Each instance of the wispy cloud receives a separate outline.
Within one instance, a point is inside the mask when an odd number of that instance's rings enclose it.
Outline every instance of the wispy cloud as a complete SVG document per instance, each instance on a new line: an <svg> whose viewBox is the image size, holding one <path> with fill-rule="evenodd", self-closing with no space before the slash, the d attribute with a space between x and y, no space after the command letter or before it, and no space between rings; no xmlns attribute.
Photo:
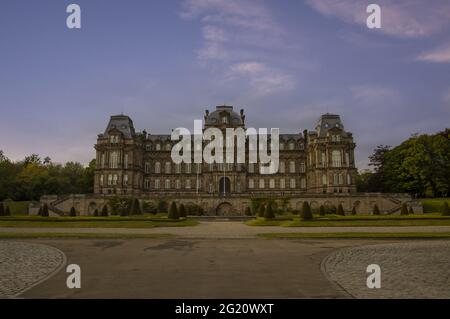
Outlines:
<svg viewBox="0 0 450 319"><path fill-rule="evenodd" d="M450 45L444 45L446 46L441 46L432 50L425 52L421 54L417 57L417 60L421 61L437 63L450 63Z"/></svg>
<svg viewBox="0 0 450 319"><path fill-rule="evenodd" d="M379 0L375 2L380 5L382 9L382 27L380 31L386 34L397 37L406 38L425 37L439 32L450 26L450 2L447 0L435 0L431 1L415 0ZM307 3L315 10L326 16L334 16L348 23L360 25L364 27L368 16L366 12L367 5L374 2L366 0L362 1L358 0L307 0Z"/></svg>
<svg viewBox="0 0 450 319"><path fill-rule="evenodd" d="M259 1L239 0L186 0L182 5L180 16L188 21L197 20L201 22L201 34L203 41L202 47L197 50L197 58L201 65L213 68L216 77L219 69L219 75L223 81L248 81L249 86L253 93L258 96L276 93L280 91L292 89L295 85L294 76L287 70L277 64L277 52L294 48L286 39L286 32L274 19L269 8Z"/></svg>

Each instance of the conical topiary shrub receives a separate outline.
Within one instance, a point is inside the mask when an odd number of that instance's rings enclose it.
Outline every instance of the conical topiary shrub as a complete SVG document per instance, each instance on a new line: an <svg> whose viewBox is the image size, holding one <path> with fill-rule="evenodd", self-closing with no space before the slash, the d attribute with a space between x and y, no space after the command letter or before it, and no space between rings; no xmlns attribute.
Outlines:
<svg viewBox="0 0 450 319"><path fill-rule="evenodd" d="M11 216L11 214L9 206L6 206L5 209L4 216Z"/></svg>
<svg viewBox="0 0 450 319"><path fill-rule="evenodd" d="M179 217L182 218L186 218L187 215L185 206L183 205L185 204L180 204L179 211Z"/></svg>
<svg viewBox="0 0 450 319"><path fill-rule="evenodd" d="M49 217L49 211L47 203L44 203L41 213L41 216L44 217Z"/></svg>
<svg viewBox="0 0 450 319"><path fill-rule="evenodd" d="M177 206L175 202L172 202L170 208L169 207L168 218L171 219L179 219L179 216Z"/></svg>
<svg viewBox="0 0 450 319"><path fill-rule="evenodd" d="M322 204L319 208L319 215L321 216L325 216L326 213L325 208Z"/></svg>
<svg viewBox="0 0 450 319"><path fill-rule="evenodd" d="M344 216L345 216L344 210L342 204L339 204L337 210L337 215Z"/></svg>
<svg viewBox="0 0 450 319"><path fill-rule="evenodd" d="M132 203L130 209L130 214L133 215L138 215L142 214L142 213L139 201L137 198L134 198L132 201Z"/></svg>
<svg viewBox="0 0 450 319"><path fill-rule="evenodd" d="M401 215L408 215L408 208L406 203L403 203L401 209Z"/></svg>
<svg viewBox="0 0 450 319"><path fill-rule="evenodd" d="M380 211L376 203L373 208L373 215L380 215Z"/></svg>
<svg viewBox="0 0 450 319"><path fill-rule="evenodd" d="M301 213L300 217L304 220L312 220L313 218L312 212L309 203L305 201L303 204Z"/></svg>
<svg viewBox="0 0 450 319"><path fill-rule="evenodd" d="M354 206L352 209L352 213L350 214L354 215L357 215L356 207Z"/></svg>
<svg viewBox="0 0 450 319"><path fill-rule="evenodd" d="M74 207L71 207L69 214L70 217L75 217L76 215L76 211Z"/></svg>
<svg viewBox="0 0 450 319"><path fill-rule="evenodd" d="M101 216L103 217L107 217L108 215L108 209L107 205L104 205L101 212Z"/></svg>
<svg viewBox="0 0 450 319"><path fill-rule="evenodd" d="M252 215L250 207L247 206L245 209L245 216L251 216Z"/></svg>
<svg viewBox="0 0 450 319"><path fill-rule="evenodd" d="M258 217L264 217L265 209L265 205L261 203L258 208Z"/></svg>
<svg viewBox="0 0 450 319"><path fill-rule="evenodd" d="M268 204L267 203L264 214L264 218L269 219L274 219L275 217L272 207L272 205Z"/></svg>
<svg viewBox="0 0 450 319"><path fill-rule="evenodd" d="M2 202L0 202L0 216L4 216L5 210L4 206Z"/></svg>
<svg viewBox="0 0 450 319"><path fill-rule="evenodd" d="M414 214L414 210L413 210L412 206L410 206L408 212L409 215L413 215Z"/></svg>
<svg viewBox="0 0 450 319"><path fill-rule="evenodd" d="M442 213L442 216L450 216L450 208L448 203L446 202L444 202Z"/></svg>
<svg viewBox="0 0 450 319"><path fill-rule="evenodd" d="M98 217L99 216L99 212L98 209L95 209L95 210L93 214L94 217Z"/></svg>

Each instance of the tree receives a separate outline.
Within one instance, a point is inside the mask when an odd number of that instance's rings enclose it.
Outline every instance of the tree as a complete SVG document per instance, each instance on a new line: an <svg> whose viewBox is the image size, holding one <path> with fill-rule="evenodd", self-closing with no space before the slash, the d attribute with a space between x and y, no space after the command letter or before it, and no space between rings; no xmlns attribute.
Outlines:
<svg viewBox="0 0 450 319"><path fill-rule="evenodd" d="M93 214L94 217L98 217L99 216L99 212L98 209L95 209L95 210Z"/></svg>
<svg viewBox="0 0 450 319"><path fill-rule="evenodd" d="M352 214L353 215L357 215L356 207L354 206L353 206L351 215Z"/></svg>
<svg viewBox="0 0 450 319"><path fill-rule="evenodd" d="M42 206L41 216L44 217L49 217L49 211L47 203L44 203L43 208Z"/></svg>
<svg viewBox="0 0 450 319"><path fill-rule="evenodd" d="M10 208L11 207L7 206L5 208L4 216L11 216Z"/></svg>
<svg viewBox="0 0 450 319"><path fill-rule="evenodd" d="M72 206L70 210L69 215L71 217L75 217L77 215L76 212L75 208Z"/></svg>
<svg viewBox="0 0 450 319"><path fill-rule="evenodd" d="M406 203L403 203L401 207L401 215L408 215L408 208Z"/></svg>
<svg viewBox="0 0 450 319"><path fill-rule="evenodd" d="M408 213L409 215L413 215L414 213L413 207L411 206L410 205Z"/></svg>
<svg viewBox="0 0 450 319"><path fill-rule="evenodd" d="M0 216L4 216L5 210L4 211L4 206L2 202L0 202Z"/></svg>
<svg viewBox="0 0 450 319"><path fill-rule="evenodd" d="M319 208L319 215L321 216L325 216L326 213L325 208L322 204Z"/></svg>
<svg viewBox="0 0 450 319"><path fill-rule="evenodd" d="M101 216L103 217L107 217L108 215L108 209L107 205L104 205L101 212Z"/></svg>
<svg viewBox="0 0 450 319"><path fill-rule="evenodd" d="M202 208L204 207L199 207L198 210L198 214L199 216L203 216L205 213L204 209Z"/></svg>
<svg viewBox="0 0 450 319"><path fill-rule="evenodd" d="M446 202L444 202L442 213L442 216L450 216L450 208L448 203Z"/></svg>
<svg viewBox="0 0 450 319"><path fill-rule="evenodd" d="M171 219L179 219L179 215L176 203L174 202L172 202L170 208L169 207L168 218Z"/></svg>
<svg viewBox="0 0 450 319"><path fill-rule="evenodd" d="M133 215L141 215L142 213L139 201L137 198L134 198L132 201L132 203L130 209L130 214Z"/></svg>
<svg viewBox="0 0 450 319"><path fill-rule="evenodd" d="M345 214L342 204L339 204L337 210L337 215L344 216L345 216Z"/></svg>
<svg viewBox="0 0 450 319"><path fill-rule="evenodd" d="M186 218L187 216L186 209L184 205L185 204L180 204L179 211L179 217L182 218Z"/></svg>
<svg viewBox="0 0 450 319"><path fill-rule="evenodd" d="M303 204L301 214L301 218L304 220L312 220L313 218L312 212L309 203L305 201Z"/></svg>
<svg viewBox="0 0 450 319"><path fill-rule="evenodd" d="M267 204L265 209L264 216L267 219L274 219L275 217L272 207L272 206L273 205Z"/></svg>
<svg viewBox="0 0 450 319"><path fill-rule="evenodd" d="M380 215L380 211L378 206L376 203L373 208L373 215Z"/></svg>
<svg viewBox="0 0 450 319"><path fill-rule="evenodd" d="M250 207L247 206L245 209L245 216L252 216L251 210Z"/></svg>

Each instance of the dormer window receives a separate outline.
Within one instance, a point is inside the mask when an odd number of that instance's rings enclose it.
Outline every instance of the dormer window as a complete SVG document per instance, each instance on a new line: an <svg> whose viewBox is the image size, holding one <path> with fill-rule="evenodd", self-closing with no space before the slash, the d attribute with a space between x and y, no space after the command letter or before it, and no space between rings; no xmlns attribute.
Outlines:
<svg viewBox="0 0 450 319"><path fill-rule="evenodd" d="M222 119L222 124L228 124L228 117L227 116L223 116Z"/></svg>
<svg viewBox="0 0 450 319"><path fill-rule="evenodd" d="M159 151L161 150L161 146L158 142L155 147L156 150Z"/></svg>
<svg viewBox="0 0 450 319"><path fill-rule="evenodd" d="M117 135L111 135L110 138L110 143L115 144L113 143L118 143L119 141L119 136Z"/></svg>

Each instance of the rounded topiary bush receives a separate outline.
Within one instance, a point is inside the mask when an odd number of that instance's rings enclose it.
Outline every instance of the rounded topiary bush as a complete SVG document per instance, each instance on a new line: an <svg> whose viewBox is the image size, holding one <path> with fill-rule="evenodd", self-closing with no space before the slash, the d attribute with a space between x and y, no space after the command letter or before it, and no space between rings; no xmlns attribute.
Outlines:
<svg viewBox="0 0 450 319"><path fill-rule="evenodd" d="M442 216L450 216L450 208L448 203L446 202L444 202L442 213Z"/></svg>
<svg viewBox="0 0 450 319"><path fill-rule="evenodd" d="M305 201L303 204L301 213L300 217L304 220L312 220L313 218L312 212L309 203Z"/></svg>
<svg viewBox="0 0 450 319"><path fill-rule="evenodd" d="M319 215L321 216L325 216L326 214L325 208L322 204L319 208Z"/></svg>
<svg viewBox="0 0 450 319"><path fill-rule="evenodd" d="M76 212L75 208L73 207L71 207L69 214L70 217L75 217L77 215Z"/></svg>
<svg viewBox="0 0 450 319"><path fill-rule="evenodd" d="M274 219L275 217L272 207L272 205L268 204L267 203L264 214L264 218L269 219Z"/></svg>
<svg viewBox="0 0 450 319"><path fill-rule="evenodd" d="M337 210L337 215L344 216L345 216L344 210L342 204L339 204Z"/></svg>
<svg viewBox="0 0 450 319"><path fill-rule="evenodd" d="M373 215L380 215L380 211L376 203L373 208Z"/></svg>
<svg viewBox="0 0 450 319"><path fill-rule="evenodd" d="M185 206L183 205L185 204L180 204L179 211L179 217L182 218L186 218L187 215Z"/></svg>
<svg viewBox="0 0 450 319"><path fill-rule="evenodd" d="M172 202L170 208L169 207L168 218L171 219L179 219L179 215L176 203L174 202Z"/></svg>
<svg viewBox="0 0 450 319"><path fill-rule="evenodd" d="M401 209L401 215L408 215L408 208L406 203L403 203Z"/></svg>

